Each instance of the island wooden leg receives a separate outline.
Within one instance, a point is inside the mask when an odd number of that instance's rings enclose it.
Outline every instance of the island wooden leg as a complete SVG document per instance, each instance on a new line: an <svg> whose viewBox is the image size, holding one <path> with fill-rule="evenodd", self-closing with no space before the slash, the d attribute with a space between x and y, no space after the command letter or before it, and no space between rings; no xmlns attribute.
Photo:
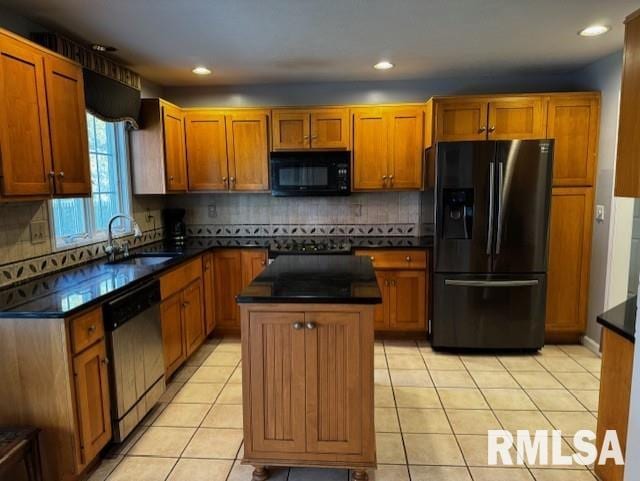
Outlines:
<svg viewBox="0 0 640 481"><path fill-rule="evenodd" d="M253 472L252 481L266 481L269 477L269 473L266 467L264 466L254 466L254 468L255 468Z"/></svg>
<svg viewBox="0 0 640 481"><path fill-rule="evenodd" d="M352 481L368 481L369 478L367 472L364 470L354 470L352 473Z"/></svg>

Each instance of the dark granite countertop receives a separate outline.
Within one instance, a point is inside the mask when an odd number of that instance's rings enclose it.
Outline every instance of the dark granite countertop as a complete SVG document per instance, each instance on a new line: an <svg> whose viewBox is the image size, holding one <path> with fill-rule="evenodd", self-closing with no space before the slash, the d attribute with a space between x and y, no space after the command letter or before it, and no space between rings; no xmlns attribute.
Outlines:
<svg viewBox="0 0 640 481"><path fill-rule="evenodd" d="M597 322L607 328L612 330L632 342L635 342L636 315L637 307L637 296L633 296L617 306L601 314L597 318Z"/></svg>
<svg viewBox="0 0 640 481"><path fill-rule="evenodd" d="M191 258L210 250L221 248L269 248L274 241L284 239L269 237L191 237L182 248L160 242L147 245L132 251L132 255L139 253L170 253L175 256L167 262L150 266L123 264L109 264L103 259L54 273L0 290L0 318L59 318L68 317L123 293L128 289L159 275L163 272ZM352 253L355 248L430 248L433 244L432 236L425 237L340 237L339 239L350 244Z"/></svg>
<svg viewBox="0 0 640 481"><path fill-rule="evenodd" d="M382 299L371 260L366 256L324 255L283 255L278 257L240 293L237 299L238 303L324 303L347 304L380 304Z"/></svg>

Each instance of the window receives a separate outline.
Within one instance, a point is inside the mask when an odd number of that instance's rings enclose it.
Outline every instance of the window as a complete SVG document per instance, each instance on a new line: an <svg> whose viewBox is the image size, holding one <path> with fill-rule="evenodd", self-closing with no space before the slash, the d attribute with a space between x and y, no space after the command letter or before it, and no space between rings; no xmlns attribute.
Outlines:
<svg viewBox="0 0 640 481"><path fill-rule="evenodd" d="M109 219L117 213L131 214L131 196L127 173L128 169L125 139L125 122L111 123L105 122L90 114L87 115L92 193L90 198L53 199L50 203L50 208L56 248L64 248L101 241L106 238ZM120 236L132 233L130 222L120 219L114 222L113 232Z"/></svg>

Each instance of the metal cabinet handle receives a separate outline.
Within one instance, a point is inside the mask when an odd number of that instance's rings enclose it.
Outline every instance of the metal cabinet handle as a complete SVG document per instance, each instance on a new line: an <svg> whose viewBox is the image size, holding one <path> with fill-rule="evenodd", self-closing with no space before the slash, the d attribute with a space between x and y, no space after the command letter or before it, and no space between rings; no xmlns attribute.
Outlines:
<svg viewBox="0 0 640 481"><path fill-rule="evenodd" d="M412 256L406 256L405 259L407 262L410 262L412 258L410 257Z"/></svg>
<svg viewBox="0 0 640 481"><path fill-rule="evenodd" d="M487 237L486 254L490 256L492 252L493 236L494 207L494 192L495 188L494 184L495 180L494 178L495 174L495 165L492 161L489 166L489 208L487 233Z"/></svg>
<svg viewBox="0 0 640 481"><path fill-rule="evenodd" d="M304 323L300 321L297 321L292 324L294 325L292 325L295 330L299 330L303 328L304 327Z"/></svg>
<svg viewBox="0 0 640 481"><path fill-rule="evenodd" d="M309 330L315 329L316 327L316 323L311 321L310 321L306 323L306 328Z"/></svg>

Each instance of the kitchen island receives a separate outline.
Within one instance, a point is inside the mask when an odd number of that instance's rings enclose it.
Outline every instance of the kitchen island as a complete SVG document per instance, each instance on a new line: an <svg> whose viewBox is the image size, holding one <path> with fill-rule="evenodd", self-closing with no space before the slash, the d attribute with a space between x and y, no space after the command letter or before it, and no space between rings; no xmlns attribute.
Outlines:
<svg viewBox="0 0 640 481"><path fill-rule="evenodd" d="M254 465L253 481L263 481L269 478L268 466L339 467L353 469L353 480L368 480L366 469L376 467L373 364L374 338L373 318L375 305L382 301L371 260L367 257L306 255L302 256L280 256L246 287L237 298L241 311L244 436L244 463Z"/></svg>

